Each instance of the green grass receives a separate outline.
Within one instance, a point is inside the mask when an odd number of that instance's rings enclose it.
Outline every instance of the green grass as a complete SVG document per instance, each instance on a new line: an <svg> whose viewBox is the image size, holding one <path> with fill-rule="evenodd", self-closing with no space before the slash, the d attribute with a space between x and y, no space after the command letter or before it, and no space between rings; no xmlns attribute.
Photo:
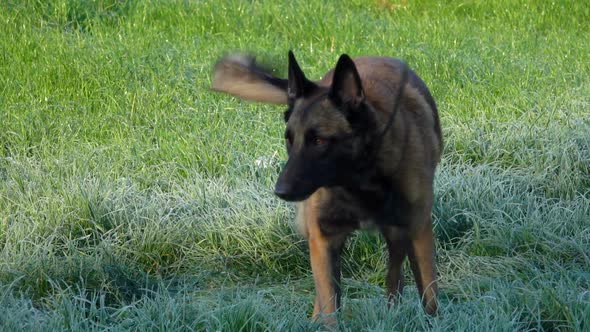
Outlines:
<svg viewBox="0 0 590 332"><path fill-rule="evenodd" d="M293 208L274 197L271 189L285 155L282 144L282 108L245 102L209 91L212 64L230 50L251 50L285 74L287 50L293 49L308 76L318 78L334 64L339 54L396 56L408 62L426 80L438 102L446 146L436 181L434 214L441 295L440 315L431 319L422 313L410 273L406 275L408 287L401 304L388 310L384 297L385 254L383 241L375 234L359 233L346 247L344 267L344 301L340 328L345 331L436 330L441 331L586 330L590 328L590 147L590 7L582 1L379 1L224 1L7 0L0 5L0 331L177 330L244 331L319 330L309 319L314 291L305 243L292 226Z"/></svg>

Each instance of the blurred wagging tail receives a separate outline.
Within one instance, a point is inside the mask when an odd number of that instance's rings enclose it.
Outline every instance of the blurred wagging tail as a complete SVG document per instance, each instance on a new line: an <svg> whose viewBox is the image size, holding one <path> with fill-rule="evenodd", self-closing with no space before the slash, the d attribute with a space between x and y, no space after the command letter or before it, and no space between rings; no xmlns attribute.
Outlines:
<svg viewBox="0 0 590 332"><path fill-rule="evenodd" d="M293 52L289 52L288 79L277 78L257 66L253 58L246 56L226 56L214 66L213 89L254 101L283 104L288 106L284 116L286 123L285 138L288 160L276 183L275 194L285 200L298 202L298 224L309 243L311 262L316 289L314 317L335 312L340 304L340 255L347 236L362 225L371 224L382 232L388 245L389 263L386 280L390 299L394 299L403 289L402 263L407 255L426 313L433 314L437 309L437 288L434 258L435 252L431 215L433 199L433 179L442 148L442 137L436 105L425 83L405 64L399 60L385 57L360 57L352 59L344 53L333 68L320 81L307 80L295 59Z"/></svg>

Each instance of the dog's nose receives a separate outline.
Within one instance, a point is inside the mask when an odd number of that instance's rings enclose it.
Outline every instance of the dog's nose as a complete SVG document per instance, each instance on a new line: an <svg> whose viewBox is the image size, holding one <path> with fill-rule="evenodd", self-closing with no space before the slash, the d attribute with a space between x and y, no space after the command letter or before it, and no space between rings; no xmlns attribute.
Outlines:
<svg viewBox="0 0 590 332"><path fill-rule="evenodd" d="M311 193L304 192L295 190L289 186L283 185L278 183L275 187L274 193L280 198L286 201L293 202L303 201L309 197Z"/></svg>
<svg viewBox="0 0 590 332"><path fill-rule="evenodd" d="M274 191L275 195L284 200L292 202L293 201L298 201L302 200L306 197L300 193L291 186L282 182L280 182L276 184Z"/></svg>
<svg viewBox="0 0 590 332"><path fill-rule="evenodd" d="M275 195L284 200L288 201L292 200L292 197L291 190L284 185L277 184L275 187L274 191Z"/></svg>

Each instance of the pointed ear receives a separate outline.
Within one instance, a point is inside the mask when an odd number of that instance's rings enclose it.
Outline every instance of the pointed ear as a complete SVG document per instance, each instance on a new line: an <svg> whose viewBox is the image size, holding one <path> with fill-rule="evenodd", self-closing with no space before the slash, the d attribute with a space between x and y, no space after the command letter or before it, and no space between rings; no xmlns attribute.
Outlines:
<svg viewBox="0 0 590 332"><path fill-rule="evenodd" d="M289 99L292 100L302 97L303 95L315 86L314 83L308 80L299 66L291 49L288 54L288 88L287 90Z"/></svg>
<svg viewBox="0 0 590 332"><path fill-rule="evenodd" d="M363 102L365 97L360 77L353 61L348 55L342 54L338 61L334 72L332 84L330 92L330 97L338 104L345 104L355 108L359 106Z"/></svg>

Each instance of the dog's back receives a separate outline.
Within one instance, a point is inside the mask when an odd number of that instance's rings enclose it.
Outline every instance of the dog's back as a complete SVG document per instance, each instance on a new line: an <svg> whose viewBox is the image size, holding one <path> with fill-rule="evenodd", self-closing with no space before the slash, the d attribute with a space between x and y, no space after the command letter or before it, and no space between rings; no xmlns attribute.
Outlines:
<svg viewBox="0 0 590 332"><path fill-rule="evenodd" d="M420 77L403 62L395 58L364 56L353 59L362 83L367 102L375 109L382 126L377 130L383 130L395 108L396 103L401 103L399 111L394 120L391 130L387 131L382 149L379 153L379 167L395 182L404 187L399 190L410 193L410 197L418 197L423 195L422 190L431 190L430 185L423 182L431 182L438 162L439 162L443 144L439 118L436 104L429 90ZM333 68L317 84L324 86L331 86L334 74ZM400 88L400 84L406 84L403 95L400 100L396 100L396 95ZM408 70L407 82L402 82L404 70Z"/></svg>
<svg viewBox="0 0 590 332"><path fill-rule="evenodd" d="M389 115L394 109L396 93L400 87L404 70L408 69L409 73L408 80L403 101L405 105L404 109L408 111L421 113L425 118L419 121L426 128L432 128L438 141L433 145L438 146L438 156L442 147L442 135L439 122L438 111L435 101L426 85L422 80L413 70L409 69L405 63L398 59L387 57L365 56L353 58L364 88L368 102L377 110L385 114ZM335 69L331 69L325 75L318 83L325 86L331 85Z"/></svg>

